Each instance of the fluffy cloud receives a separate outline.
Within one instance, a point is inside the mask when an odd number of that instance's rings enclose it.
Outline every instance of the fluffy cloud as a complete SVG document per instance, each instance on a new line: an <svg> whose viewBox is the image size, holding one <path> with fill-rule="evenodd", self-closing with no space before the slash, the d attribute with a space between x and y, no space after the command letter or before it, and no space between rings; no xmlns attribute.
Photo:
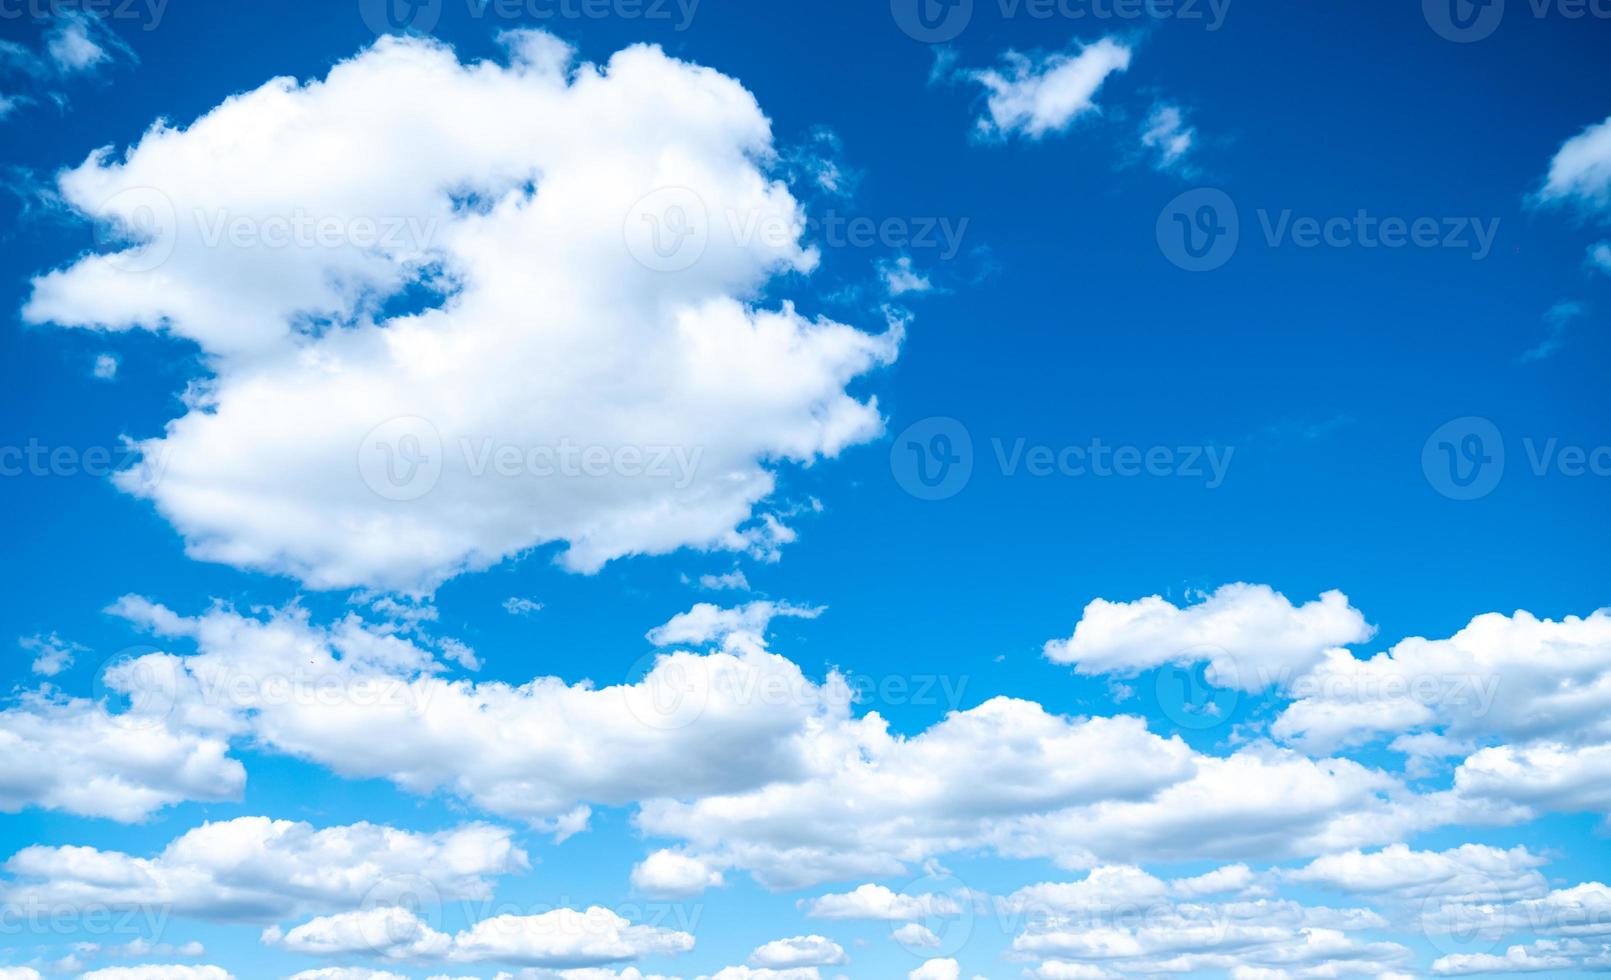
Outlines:
<svg viewBox="0 0 1611 980"><path fill-rule="evenodd" d="M852 691L837 673L813 682L791 661L768 651L759 634L775 606L698 610L654 632L659 639L719 637L720 647L704 654L675 649L656 656L637 680L604 687L544 676L522 685L449 679L425 642L349 618L322 628L297 609L246 616L223 607L189 618L143 600L128 599L116 610L160 634L196 644L193 656L151 655L140 675L164 678L156 703L168 705L170 725L220 738L244 738L356 778L386 778L417 794L446 789L491 812L517 817L563 837L585 827L591 805L637 805L636 823L646 835L673 840L636 869L633 882L644 894L685 895L716 885L730 868L744 870L774 889L904 873L913 864L956 850L984 848L1013 856L1053 858L1069 867L1154 859L1302 857L1386 842L1502 804L1470 796L1415 797L1393 776L1347 760L1316 760L1260 742L1223 758L1196 754L1178 738L1161 738L1135 716L1072 718L1052 714L1034 702L997 697L909 735L893 733L879 713L854 716Z"/></svg>
<svg viewBox="0 0 1611 980"><path fill-rule="evenodd" d="M771 128L753 97L736 81L641 45L618 52L605 66L571 64L572 51L547 33L511 32L507 63L460 63L449 48L423 39L388 37L310 83L281 78L229 99L184 128L158 123L120 157L101 149L58 181L65 202L131 241L34 279L27 320L106 330L159 329L201 345L212 376L189 393L188 412L139 445L149 465L119 477L122 489L152 499L198 558L296 576L312 586L427 590L447 577L555 542L562 565L585 573L618 556L696 548L769 552L790 532L757 506L774 491L776 463L813 463L883 431L876 405L847 394L846 385L897 355L899 327L873 334L781 306L760 309L754 299L777 274L810 272L818 257L801 242L805 215L785 185L771 178ZM440 294L401 313L388 299Z"/></svg>
<svg viewBox="0 0 1611 980"><path fill-rule="evenodd" d="M1077 673L1128 676L1167 664L1208 663L1207 678L1218 686L1256 691L1283 684L1314 666L1334 647L1368 640L1375 631L1341 591L1327 591L1317 599L1297 606L1267 585L1227 584L1193 604L1180 607L1157 595L1126 603L1095 599L1087 605L1070 639L1047 641L1043 654L1053 662L1073 665Z"/></svg>
<svg viewBox="0 0 1611 980"><path fill-rule="evenodd" d="M184 800L221 801L240 798L246 775L240 763L227 757L227 741L215 736L171 729L163 719L109 713L103 705L83 699L38 692L24 695L12 706L0 711L0 753L7 761L0 783L0 811L11 812L30 806L128 822L141 820L159 808Z"/></svg>
<svg viewBox="0 0 1611 980"><path fill-rule="evenodd" d="M849 962L844 950L839 944L819 935L807 935L771 941L755 949L749 958L750 965L778 969L840 965Z"/></svg>
<svg viewBox="0 0 1611 980"><path fill-rule="evenodd" d="M288 980L408 980L400 974L357 967L329 967L303 971L293 974Z"/></svg>
<svg viewBox="0 0 1611 980"><path fill-rule="evenodd" d="M1470 798L1500 800L1536 810L1611 812L1611 744L1576 746L1546 742L1523 746L1504 745L1482 749L1464 760L1455 771L1454 786L1459 793Z"/></svg>
<svg viewBox="0 0 1611 980"><path fill-rule="evenodd" d="M1305 867L1284 873L1286 880L1323 885L1355 894L1387 896L1412 899L1432 897L1475 902L1539 896L1548 891L1547 881L1536 869L1547 862L1520 846L1507 850L1484 845L1468 844L1441 852L1415 851L1400 842L1369 854L1357 850L1322 856Z"/></svg>
<svg viewBox="0 0 1611 980"><path fill-rule="evenodd" d="M1035 59L1012 50L1005 54L1003 67L965 72L964 77L982 86L986 93L986 114L975 123L981 135L1006 137L1016 134L1032 139L1064 131L1077 117L1096 110L1095 94L1110 74L1128 69L1131 59L1131 49L1110 37L1074 50Z"/></svg>
<svg viewBox="0 0 1611 980"><path fill-rule="evenodd" d="M809 917L835 919L864 919L890 921L901 921L960 914L962 907L949 895L929 893L897 894L885 886L869 883L860 886L848 893L830 894L803 901L799 904Z"/></svg>
<svg viewBox="0 0 1611 980"><path fill-rule="evenodd" d="M1550 941L1539 941L1530 946L1516 945L1509 947L1503 955L1483 953L1446 955L1435 960L1431 968L1435 974L1446 976L1503 973L1527 973L1570 969L1578 965L1571 957L1560 955L1561 944Z"/></svg>
<svg viewBox="0 0 1611 980"><path fill-rule="evenodd" d="M102 968L84 973L79 980L233 980L232 974L220 967L210 965L194 966L177 964Z"/></svg>
<svg viewBox="0 0 1611 980"><path fill-rule="evenodd" d="M947 958L929 959L908 973L908 980L957 980L960 976L960 967L956 960Z"/></svg>
<svg viewBox="0 0 1611 980"><path fill-rule="evenodd" d="M1051 858L1065 867L1090 867L1105 861L1131 862L1192 859L1267 860L1276 857L1303 857L1398 840L1419 830L1477 818L1498 819L1493 812L1452 795L1415 796L1395 776L1347 759L1316 760L1264 743L1255 743L1227 757L1195 756L1193 777L1167 786L1145 800L1107 800L1048 814L1021 817L1000 827L998 849L1010 855Z"/></svg>
<svg viewBox="0 0 1611 980"><path fill-rule="evenodd" d="M684 839L699 851L748 870L769 887L796 887L859 875L890 875L938 853L991 843L1002 826L1025 814L1055 812L1086 803L1144 798L1191 775L1194 757L1182 741L1152 735L1140 719L1132 717L1073 719L1052 715L1036 703L998 697L966 711L953 712L920 734L908 737L891 733L884 718L872 713L824 732L813 745L813 766L806 778L776 782L751 792L710 796L692 801L661 799L643 802L637 822L649 834ZM810 822L796 819L798 813L812 813Z"/></svg>
<svg viewBox="0 0 1611 980"><path fill-rule="evenodd" d="M86 648L78 644L64 640L55 633L47 635L40 634L19 639L19 646L25 651L33 655L31 668L34 673L49 677L59 674L73 663L77 654L86 652Z"/></svg>
<svg viewBox="0 0 1611 980"><path fill-rule="evenodd" d="M646 955L683 953L692 948L695 940L689 933L647 925L636 925L611 910L595 906L582 911L564 908L531 915L505 914L481 920L455 935L439 932L412 912L398 907L366 909L317 918L284 932L276 927L264 932L263 942L295 952L323 956L354 954L376 955L389 959L422 962L485 962L559 968L598 966L638 959Z"/></svg>
<svg viewBox="0 0 1611 980"><path fill-rule="evenodd" d="M1448 639L1410 638L1365 661L1345 651L1331 651L1312 673L1293 685L1295 700L1271 727L1274 735L1322 751L1338 745L1356 744L1379 734L1432 728L1458 739L1504 738L1510 740L1553 738L1587 741L1611 739L1611 611L1599 610L1586 617L1568 616L1559 621L1538 618L1523 610L1510 616L1494 613L1480 615Z"/></svg>
<svg viewBox="0 0 1611 980"><path fill-rule="evenodd" d="M1611 206L1611 117L1604 121L1590 126L1564 142L1551 161L1539 196L1544 202L1575 205L1586 211L1603 211Z"/></svg>
<svg viewBox="0 0 1611 980"><path fill-rule="evenodd" d="M222 607L188 618L143 600L127 599L117 611L165 637L187 639L198 646L193 657L144 657L142 676L159 678L176 724L232 735L251 735L263 746L317 762L353 778L385 778L421 795L446 788L492 812L518 817L565 836L585 826L589 804L623 805L660 796L684 797L749 790L775 780L804 778L814 761L814 736L847 723L853 694L838 674L814 683L793 662L764 650L758 637L743 630L724 636L722 650L705 655L678 650L659 655L637 680L603 687L542 676L520 686L447 679L429 650L394 633L378 631L351 617L329 627L316 626L298 609L252 618Z"/></svg>
<svg viewBox="0 0 1611 980"><path fill-rule="evenodd" d="M663 849L654 852L633 868L630 878L634 888L646 895L659 898L676 898L697 895L710 888L723 886L724 880L722 872L701 859L669 850Z"/></svg>
<svg viewBox="0 0 1611 980"><path fill-rule="evenodd" d="M1376 973L1410 958L1410 951L1396 944L1354 937L1351 933L1385 928L1389 922L1371 910L1307 907L1292 901L1259 900L1221 903L1176 902L1159 895L1135 895L1135 882L1108 880L1088 890L1071 903L1030 906L1026 927L1012 942L1015 954L1045 959L1033 976L1043 978L1114 976L1238 969L1273 970L1302 969L1303 975L1332 976L1341 973Z"/></svg>
<svg viewBox="0 0 1611 980"><path fill-rule="evenodd" d="M505 829L476 824L428 835L365 823L316 830L310 824L256 817L244 817L197 827L176 838L152 859L81 846L23 848L3 865L10 878L0 883L5 902L21 909L99 906L140 909L165 908L176 913L230 921L262 921L366 903L384 905L419 899L485 899L492 895L487 877L525 869L528 860Z"/></svg>

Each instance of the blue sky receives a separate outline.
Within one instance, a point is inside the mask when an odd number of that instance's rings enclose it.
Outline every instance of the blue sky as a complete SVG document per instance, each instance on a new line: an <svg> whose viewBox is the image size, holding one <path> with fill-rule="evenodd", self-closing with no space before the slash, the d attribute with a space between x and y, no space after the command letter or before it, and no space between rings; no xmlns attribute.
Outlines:
<svg viewBox="0 0 1611 980"><path fill-rule="evenodd" d="M447 0L384 11L378 4L0 6L0 305L5 306L0 495L7 518L0 738L14 760L0 782L0 978L769 977L946 977L1589 975L1611 964L1606 818L1611 676L1605 315L1611 289L1611 107L1605 98L1611 10L1521 2L1387 5L1031 3L476 5Z"/></svg>

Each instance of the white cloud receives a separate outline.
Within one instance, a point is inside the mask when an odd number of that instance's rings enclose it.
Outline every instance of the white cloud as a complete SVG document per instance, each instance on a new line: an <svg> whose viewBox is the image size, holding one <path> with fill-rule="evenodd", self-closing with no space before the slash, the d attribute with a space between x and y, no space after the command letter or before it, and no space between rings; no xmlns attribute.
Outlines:
<svg viewBox="0 0 1611 980"><path fill-rule="evenodd" d="M297 972L288 980L407 980L409 979L395 973L358 967L328 967Z"/></svg>
<svg viewBox="0 0 1611 980"><path fill-rule="evenodd" d="M119 359L114 354L103 353L96 356L92 369L92 376L98 380L112 380L116 378L120 364Z"/></svg>
<svg viewBox="0 0 1611 980"><path fill-rule="evenodd" d="M1505 801L1535 810L1611 813L1611 744L1576 746L1547 741L1525 745L1502 745L1482 749L1464 760L1454 772L1455 791L1465 797Z"/></svg>
<svg viewBox="0 0 1611 980"><path fill-rule="evenodd" d="M510 596L502 604L505 611L512 615L522 616L535 614L544 608L544 603L527 598Z"/></svg>
<svg viewBox="0 0 1611 980"><path fill-rule="evenodd" d="M637 925L609 909L595 906L582 910L562 908L531 915L505 914L481 920L452 936L438 931L409 911L401 908L374 908L316 918L284 932L275 927L263 933L263 942L295 952L323 956L366 954L400 961L473 963L484 962L562 968L597 966L637 959L647 955L683 953L692 948L695 940L689 933L647 925Z"/></svg>
<svg viewBox="0 0 1611 980"><path fill-rule="evenodd" d="M917 922L909 922L892 930L891 937L895 942L911 949L938 948L942 944L942 940L934 931Z"/></svg>
<svg viewBox="0 0 1611 980"><path fill-rule="evenodd" d="M780 617L814 619L823 611L823 607L808 607L757 599L739 607L723 607L710 603L697 603L687 611L675 615L666 623L647 632L646 638L657 647L724 643L735 634L758 639L765 633L773 619Z"/></svg>
<svg viewBox="0 0 1611 980"><path fill-rule="evenodd" d="M955 711L925 731L909 737L891 733L885 720L874 712L821 733L815 741L811 768L796 781L776 781L760 789L693 800L650 799L641 805L637 823L649 834L684 839L702 853L719 855L725 865L745 868L770 888L796 887L861 875L893 875L938 853L999 842L1016 819L1098 801L1144 798L1192 774L1192 754L1182 741L1152 735L1141 719L1130 717L1073 719L1050 714L1036 703L998 697L965 711ZM811 812L810 822L788 817Z"/></svg>
<svg viewBox="0 0 1611 980"><path fill-rule="evenodd" d="M1581 132L1565 141L1552 158L1539 198L1547 203L1572 204L1587 212L1603 211L1611 207L1611 117L1604 121L1588 126Z"/></svg>
<svg viewBox="0 0 1611 980"><path fill-rule="evenodd" d="M699 894L710 888L723 886L724 882L721 870L713 867L705 860L669 850L662 849L654 852L633 868L630 879L634 888L646 895L659 898L686 897Z"/></svg>
<svg viewBox="0 0 1611 980"><path fill-rule="evenodd" d="M1485 953L1446 955L1435 960L1431 969L1436 974L1446 976L1477 974L1541 972L1551 970L1568 970L1577 965L1573 959L1558 953L1559 944L1549 941L1539 941L1530 946L1512 945L1501 955Z"/></svg>
<svg viewBox="0 0 1611 980"><path fill-rule="evenodd" d="M0 980L41 980L41 976L37 970L29 967L10 967L0 966Z"/></svg>
<svg viewBox="0 0 1611 980"><path fill-rule="evenodd" d="M1271 727L1274 735L1319 751L1365 741L1379 734L1435 728L1455 738L1499 737L1516 740L1554 738L1587 741L1611 739L1611 611L1599 610L1587 617L1568 616L1559 621L1540 619L1523 610L1510 616L1494 613L1480 615L1448 639L1410 638L1365 661L1345 651L1333 651L1291 691L1295 699Z"/></svg>
<svg viewBox="0 0 1611 980"><path fill-rule="evenodd" d="M711 976L698 978L698 980L821 980L820 971L814 967L795 968L779 970L761 967L739 966L726 967Z"/></svg>
<svg viewBox="0 0 1611 980"><path fill-rule="evenodd" d="M107 148L59 177L62 197L85 216L135 235L142 212L159 218L140 240L38 277L23 314L30 321L110 330L159 329L200 344L214 376L192 391L187 413L139 446L162 475L126 473L118 485L157 504L197 558L292 575L317 588L367 585L405 591L428 590L447 577L557 542L564 567L589 573L613 558L690 548L772 553L790 531L759 506L774 490L776 465L828 458L883 431L876 404L847 395L847 384L897 356L899 326L875 334L754 301L775 275L810 272L818 256L801 245L804 213L785 185L768 177L773 155L768 119L738 82L641 45L618 52L606 66L570 66L571 51L547 33L513 32L508 64L461 64L444 45L390 36L308 84L282 78L228 99L186 128L157 125L119 159ZM380 302L413 286L447 291L440 307L381 318Z"/></svg>
<svg viewBox="0 0 1611 980"><path fill-rule="evenodd" d="M1143 146L1152 151L1154 165L1158 170L1167 171L1185 168L1185 159L1195 142L1196 132L1195 128L1185 124L1183 111L1178 106L1170 104L1157 104L1142 125L1141 140Z"/></svg>
<svg viewBox="0 0 1611 980"><path fill-rule="evenodd" d="M807 935L771 941L755 949L749 957L749 963L754 966L778 969L840 965L849 962L844 950L838 943L819 935Z"/></svg>
<svg viewBox="0 0 1611 980"><path fill-rule="evenodd" d="M847 720L853 695L842 677L832 673L820 683L807 679L795 663L766 651L750 628L765 628L759 612L730 617L719 611L668 631L683 639L710 634L722 637L723 650L706 655L681 650L656 656L645 675L604 686L541 676L521 685L444 679L431 653L402 636L375 632L353 616L322 629L297 608L255 619L221 607L188 619L143 599L127 598L115 610L165 637L192 639L199 649L193 657L143 657L141 675L160 679L176 724L231 736L251 735L259 746L320 763L347 777L389 779L411 792L426 794L445 788L492 812L518 817L565 836L585 827L589 804L622 805L663 796L686 797L751 789L778 780L803 778L815 757L814 736Z"/></svg>
<svg viewBox="0 0 1611 980"><path fill-rule="evenodd" d="M829 894L799 902L808 917L832 919L864 919L888 921L902 921L960 914L963 908L949 895L930 893L904 894L894 892L885 886L866 883L847 893Z"/></svg>
<svg viewBox="0 0 1611 980"><path fill-rule="evenodd" d="M232 974L220 967L209 965L194 966L179 964L168 964L102 968L84 973L79 980L233 980Z"/></svg>
<svg viewBox="0 0 1611 980"><path fill-rule="evenodd" d="M727 573L719 574L704 574L699 577L698 583L701 588L712 591L733 590L747 592L751 591L751 586L744 572L738 568Z"/></svg>
<svg viewBox="0 0 1611 980"><path fill-rule="evenodd" d="M1540 896L1548 891L1547 881L1536 869L1547 862L1520 846L1507 850L1484 845L1468 844L1440 852L1416 851L1399 842L1371 854L1356 850L1319 857L1305 867L1283 873L1287 880L1321 885L1356 894L1412 898L1440 897L1455 901L1477 902Z"/></svg>
<svg viewBox="0 0 1611 980"><path fill-rule="evenodd" d="M1594 267L1611 275L1611 242L1600 242L1591 246L1589 252L1589 263Z"/></svg>
<svg viewBox="0 0 1611 980"><path fill-rule="evenodd" d="M0 882L0 891L8 905L43 909L94 905L125 909L167 908L176 913L230 921L262 921L370 902L382 905L414 899L484 899L492 895L487 877L527 868L526 855L513 844L509 830L478 824L427 835L366 823L315 830L310 824L258 817L243 817L202 825L173 840L152 859L87 847L27 846L4 863L9 879Z"/></svg>
<svg viewBox="0 0 1611 980"><path fill-rule="evenodd" d="M1097 110L1093 96L1111 73L1129 68L1132 50L1111 38L1104 38L1070 53L1056 53L1037 59L1010 50L1003 55L1003 68L968 71L961 75L985 88L987 113L977 121L976 128L982 135L1007 137L1016 133L1032 139L1064 131L1076 117Z"/></svg>
<svg viewBox="0 0 1611 980"><path fill-rule="evenodd" d="M956 960L947 958L938 958L928 960L908 973L908 980L959 980L960 974L960 967Z"/></svg>
<svg viewBox="0 0 1611 980"><path fill-rule="evenodd" d="M6 776L0 783L0 812L15 812L27 806L129 822L141 820L159 808L185 800L222 801L240 798L246 775L241 763L227 757L227 742L219 737L174 729L161 718L110 714L102 705L83 699L35 693L23 695L15 704L0 711L0 755L6 759Z"/></svg>
<svg viewBox="0 0 1611 980"><path fill-rule="evenodd" d="M924 293L933 290L933 284L928 276L918 271L914 266L910 256L902 255L892 260L881 261L877 267L889 296L899 296L911 293Z"/></svg>
<svg viewBox="0 0 1611 980"><path fill-rule="evenodd" d="M1192 604L1180 607L1157 595L1130 602L1114 602L1098 598L1088 603L1070 639L1047 641L1043 653L1053 662L1073 665L1077 673L1128 676L1166 664L1208 663L1207 679L1219 686L1253 692L1284 683L1318 663L1330 648L1368 640L1375 631L1342 592L1332 590L1298 607L1267 585L1226 584Z"/></svg>
<svg viewBox="0 0 1611 980"><path fill-rule="evenodd" d="M100 21L93 13L70 11L59 12L46 39L46 52L59 73L72 74L86 72L112 59L112 53L106 49L110 47L132 58L132 53Z"/></svg>
<svg viewBox="0 0 1611 980"><path fill-rule="evenodd" d="M19 647L35 656L30 667L34 673L49 677L57 675L73 664L76 654L87 652L87 647L65 640L53 632L48 635L39 634L19 639Z"/></svg>

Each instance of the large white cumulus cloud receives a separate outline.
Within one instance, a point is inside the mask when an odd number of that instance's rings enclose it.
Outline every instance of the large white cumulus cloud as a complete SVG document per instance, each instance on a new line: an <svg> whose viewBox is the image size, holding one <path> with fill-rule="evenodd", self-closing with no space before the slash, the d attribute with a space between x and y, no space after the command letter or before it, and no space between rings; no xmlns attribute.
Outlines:
<svg viewBox="0 0 1611 980"><path fill-rule="evenodd" d="M387 38L307 84L284 77L227 100L185 128L157 124L120 158L103 149L59 179L67 202L130 240L35 279L26 319L102 330L159 329L199 343L213 376L188 393L187 412L140 446L151 466L121 478L123 489L151 498L200 558L293 575L316 587L376 586L413 592L546 543L563 543L562 564L586 572L618 556L691 548L769 551L783 530L758 506L774 489L778 462L812 463L882 431L876 404L846 392L853 380L897 355L899 327L875 334L758 301L774 278L813 269L800 204L767 173L774 155L768 118L739 82L641 45L618 52L605 66L571 65L571 50L546 33L507 34L508 64L461 63L449 48L427 40Z"/></svg>

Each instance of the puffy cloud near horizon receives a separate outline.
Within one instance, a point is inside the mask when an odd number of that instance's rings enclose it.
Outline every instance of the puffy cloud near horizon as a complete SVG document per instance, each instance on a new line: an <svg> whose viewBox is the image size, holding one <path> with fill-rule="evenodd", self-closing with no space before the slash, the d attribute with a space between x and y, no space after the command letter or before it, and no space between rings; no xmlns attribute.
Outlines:
<svg viewBox="0 0 1611 980"><path fill-rule="evenodd" d="M589 967L625 962L654 954L678 954L692 949L695 938L687 932L633 923L610 909L596 906L581 910L561 908L530 915L504 914L478 921L454 935L439 932L412 911L398 907L377 907L316 918L285 931L275 926L263 932L263 943L293 952L321 956L366 955L407 962L491 963L558 968Z"/></svg>
<svg viewBox="0 0 1611 980"><path fill-rule="evenodd" d="M63 200L125 242L35 278L24 319L99 330L155 329L200 345L209 375L186 393L186 412L138 445L146 463L117 477L121 489L153 501L197 558L293 576L315 589L361 586L423 593L449 577L553 543L564 568L590 573L614 558L692 548L772 555L792 533L763 503L776 489L778 465L808 465L882 433L876 401L847 392L853 382L896 357L903 328L878 314L878 334L802 314L788 301L762 308L756 299L777 276L810 273L818 257L803 241L805 214L785 184L769 176L776 159L768 118L738 81L642 45L620 50L605 65L573 64L571 48L544 32L506 33L507 63L461 63L445 44L389 36L308 83L282 77L230 98L185 127L158 122L120 156L107 146L58 178ZM409 311L396 313L396 297L434 295Z"/></svg>
<svg viewBox="0 0 1611 980"><path fill-rule="evenodd" d="M234 980L233 974L220 967L211 965L164 964L101 968L83 973L79 980Z"/></svg>
<svg viewBox="0 0 1611 980"><path fill-rule="evenodd" d="M1486 845L1468 844L1440 852L1415 851L1400 842L1369 854L1356 850L1323 856L1300 868L1282 872L1284 880L1321 885L1356 895L1373 895L1407 899L1434 897L1456 901L1483 902L1524 897L1538 897L1548 892L1548 882L1537 869L1547 861L1520 846L1505 850Z"/></svg>

